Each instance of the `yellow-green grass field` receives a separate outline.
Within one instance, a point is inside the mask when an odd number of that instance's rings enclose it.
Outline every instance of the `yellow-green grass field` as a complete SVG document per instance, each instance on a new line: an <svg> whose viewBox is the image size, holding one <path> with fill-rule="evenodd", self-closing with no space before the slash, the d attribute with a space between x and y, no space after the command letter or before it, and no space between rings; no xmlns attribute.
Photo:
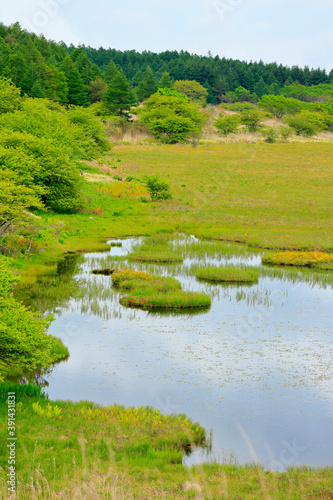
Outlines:
<svg viewBox="0 0 333 500"><path fill-rule="evenodd" d="M132 235L150 235L161 233L183 232L207 238L222 239L243 242L249 245L276 250L333 251L333 143L303 143L253 144L208 144L195 149L188 145L167 146L163 145L116 145L104 159L87 167L85 191L88 206L82 213L70 214L38 213L43 229L36 240L37 247L46 251L33 256L33 266L17 261L17 267L27 281L33 281L35 274L45 271L45 263L49 264L65 251L90 251L107 249L105 243L108 238ZM145 175L158 174L170 183L173 200L151 202L142 188L133 189L128 196L129 189L119 189L126 181L112 180L115 173L124 179L130 176L142 181ZM113 191L103 187L110 184L110 179L121 186ZM107 166L109 159L116 159L117 171Z"/></svg>

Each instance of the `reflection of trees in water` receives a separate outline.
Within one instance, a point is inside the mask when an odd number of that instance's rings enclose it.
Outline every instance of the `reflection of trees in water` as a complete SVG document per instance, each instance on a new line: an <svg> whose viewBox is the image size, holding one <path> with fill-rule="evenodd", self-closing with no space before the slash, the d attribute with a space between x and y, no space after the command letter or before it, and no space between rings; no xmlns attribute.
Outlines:
<svg viewBox="0 0 333 500"><path fill-rule="evenodd" d="M28 383L39 386L41 388L49 386L49 382L43 377L48 377L52 372L55 366L63 362L63 360L53 364L51 366L45 369L37 370L34 372L25 372L15 377L8 377L9 381L20 384L20 385Z"/></svg>
<svg viewBox="0 0 333 500"><path fill-rule="evenodd" d="M57 262L56 270L47 274L39 276L34 286L28 285L23 287L19 287L15 292L15 298L20 301L26 306L35 311L40 311L44 314L52 312L59 308L64 307L70 298L75 296L78 290L80 283L72 278L77 273L79 264L83 258L79 253L66 256Z"/></svg>

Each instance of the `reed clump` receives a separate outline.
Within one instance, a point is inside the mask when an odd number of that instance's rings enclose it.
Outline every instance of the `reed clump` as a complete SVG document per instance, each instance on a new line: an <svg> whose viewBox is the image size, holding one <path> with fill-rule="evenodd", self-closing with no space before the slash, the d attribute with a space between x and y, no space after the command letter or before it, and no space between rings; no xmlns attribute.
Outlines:
<svg viewBox="0 0 333 500"><path fill-rule="evenodd" d="M205 268L197 270L196 275L197 278L209 281L219 282L240 283L252 283L257 281L260 275L260 271L256 269L245 269L234 267L212 267L210 268Z"/></svg>
<svg viewBox="0 0 333 500"><path fill-rule="evenodd" d="M262 257L262 263L265 264L285 266L294 266L305 267L324 270L333 270L333 254L326 253L322 252L280 252L273 254L268 254Z"/></svg>
<svg viewBox="0 0 333 500"><path fill-rule="evenodd" d="M144 309L167 308L179 309L198 308L205 308L211 306L211 298L207 295L202 293L188 292L183 291L179 282L171 277L161 277L143 272L131 270L123 270L112 273L112 280L113 284L119 291L126 292L125 296L121 297L120 303L128 307L139 307Z"/></svg>
<svg viewBox="0 0 333 500"><path fill-rule="evenodd" d="M179 244L178 244L172 239L162 236L148 238L134 247L132 252L129 256L129 260L135 262L169 263L178 263L183 261L183 250Z"/></svg>

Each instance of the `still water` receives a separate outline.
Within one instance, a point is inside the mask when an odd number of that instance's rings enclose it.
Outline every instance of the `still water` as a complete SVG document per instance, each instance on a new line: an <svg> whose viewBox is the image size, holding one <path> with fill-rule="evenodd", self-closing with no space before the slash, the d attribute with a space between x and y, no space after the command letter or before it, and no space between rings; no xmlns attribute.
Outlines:
<svg viewBox="0 0 333 500"><path fill-rule="evenodd" d="M156 265L130 264L125 260L113 262L113 258L125 257L138 240L125 239L121 248L112 247L109 254L85 254L80 260L71 279L78 288L65 299L49 307L55 318L49 332L61 338L70 351L69 360L56 366L47 377L48 386L46 390L51 399L91 400L106 405L117 403L129 406L148 405L159 409L164 413L184 413L213 433L212 449L210 453L198 450L184 460L186 464L212 460L236 463L259 461L262 465L273 470L285 470L288 466L299 465L320 466L333 463L333 321L332 312L333 290L323 276L312 278L309 272L294 271L293 280L286 270L279 273L261 267L260 254L249 252L245 247L223 244L217 253L189 254L181 265ZM212 306L208 311L173 313L150 312L126 308L119 304L119 294L111 288L111 277L90 274L92 269L112 266L139 269L166 276L172 275L182 283L183 289L204 292L212 296ZM258 283L251 285L214 285L197 280L191 271L194 266L228 264L260 266L262 273ZM183 242L195 242L194 238L182 238Z"/></svg>

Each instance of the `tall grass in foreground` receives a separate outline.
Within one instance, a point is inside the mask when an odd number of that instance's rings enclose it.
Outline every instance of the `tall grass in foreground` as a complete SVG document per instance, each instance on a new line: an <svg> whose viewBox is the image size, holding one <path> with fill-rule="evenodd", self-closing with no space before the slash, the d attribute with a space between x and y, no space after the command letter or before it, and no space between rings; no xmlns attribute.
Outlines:
<svg viewBox="0 0 333 500"><path fill-rule="evenodd" d="M162 415L160 411L148 407L128 408L117 405L103 407L89 402L51 401L41 393L40 388L28 385L0 384L0 394L4 394L9 390L16 393L17 425L20 444L17 448L17 496L9 495L7 482L7 430L5 425L0 425L0 495L2 499L34 500L57 499L65 500L132 499L202 499L287 500L330 499L333 485L333 467L314 469L306 467L293 468L283 473L266 471L258 465L244 465L211 463L189 468L181 465L185 451L194 445L208 445L203 427L182 415ZM0 406L0 422L6 422L7 406L2 398Z"/></svg>

